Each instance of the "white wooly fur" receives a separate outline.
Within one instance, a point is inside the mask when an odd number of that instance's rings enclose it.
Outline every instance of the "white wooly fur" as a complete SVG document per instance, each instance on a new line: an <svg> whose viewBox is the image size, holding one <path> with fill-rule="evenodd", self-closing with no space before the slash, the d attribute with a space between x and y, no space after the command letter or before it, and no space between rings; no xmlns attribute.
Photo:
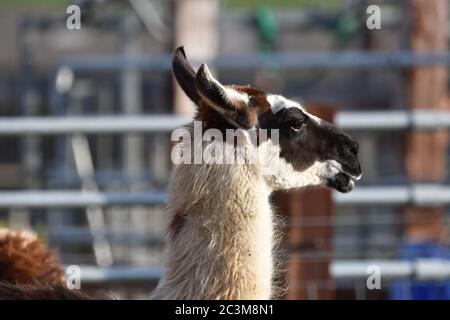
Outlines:
<svg viewBox="0 0 450 320"><path fill-rule="evenodd" d="M224 89L228 98L229 99L233 101L241 101L247 104L249 103L249 99L247 94L239 92L233 89L224 87L222 86Z"/></svg>
<svg viewBox="0 0 450 320"><path fill-rule="evenodd" d="M311 118L315 120L319 125L323 120L316 116L308 112L298 103L294 101L288 99L280 95L278 95L272 94L267 96L267 100L270 104L272 113L276 114L278 112L283 109L288 108L297 108L301 110Z"/></svg>
<svg viewBox="0 0 450 320"><path fill-rule="evenodd" d="M259 164L228 165L224 164L207 164L191 165L181 164L174 167L171 179L168 204L168 211L171 218L182 211L185 218L184 224L177 235L167 239L166 258L166 271L152 295L152 299L270 299L273 292L272 286L274 263L272 255L274 244L274 226L272 210L268 200L272 190L266 183ZM246 139L246 145L251 148L251 143ZM221 142L208 142L212 144Z"/></svg>
<svg viewBox="0 0 450 320"><path fill-rule="evenodd" d="M275 190L282 189L286 189L301 188L309 186L317 186L322 185L326 182L328 178L331 178L341 171L341 166L336 160L316 161L313 164L303 171L295 170L293 166L285 160L279 156L280 152L280 146L276 144L274 145L272 140L269 140L259 147L264 149L265 157L261 158L267 163L263 167L263 172L266 181L271 188Z"/></svg>

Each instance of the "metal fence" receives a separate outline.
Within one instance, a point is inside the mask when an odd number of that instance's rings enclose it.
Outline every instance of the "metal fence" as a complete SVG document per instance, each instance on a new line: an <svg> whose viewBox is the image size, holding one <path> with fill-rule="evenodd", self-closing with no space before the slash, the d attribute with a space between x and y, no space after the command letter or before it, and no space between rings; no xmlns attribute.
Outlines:
<svg viewBox="0 0 450 320"><path fill-rule="evenodd" d="M91 206L101 206L160 205L165 203L167 199L166 193L162 192L109 192L87 191L73 191L47 190L45 191L4 191L0 192L0 208L79 208ZM440 206L450 204L450 186L435 184L417 184L408 186L360 186L355 190L348 194L342 194L338 192L333 192L333 196L334 202L338 205L395 205Z"/></svg>
<svg viewBox="0 0 450 320"><path fill-rule="evenodd" d="M25 135L113 134L168 132L191 121L189 117L168 115L139 117L135 116L65 117L9 117L0 119L0 136ZM46 190L44 191L0 191L0 208L80 208L92 206L127 206L142 205L149 206L165 204L168 195L164 192L118 192ZM333 193L333 198L336 205L446 205L450 203L450 186L430 184L395 186L359 186L350 194ZM432 130L450 127L450 113L429 111L410 113L404 111L382 112L362 112L339 112L336 117L336 124L346 130ZM389 279L416 277L420 279L435 279L448 278L450 275L448 262L437 260L427 260L414 262L396 261L361 261L335 260L329 268L334 280L365 278L368 265L376 264L382 268L383 276ZM81 266L83 283L91 285L107 282L111 284L118 283L138 283L142 281L153 283L161 276L160 268L134 267L119 267L101 268L90 266ZM74 234L65 230L63 238L74 238ZM90 232L85 231L83 239L90 236ZM113 235L105 238L112 239Z"/></svg>
<svg viewBox="0 0 450 320"><path fill-rule="evenodd" d="M148 116L89 116L15 117L0 117L0 136L37 135L56 135L81 133L86 134L118 134L141 133L169 132L192 121L191 117L185 116L160 114ZM411 129L416 130L434 130L450 128L450 112L431 110L413 112L403 111L341 111L336 114L335 124L344 130L382 131Z"/></svg>
<svg viewBox="0 0 450 320"><path fill-rule="evenodd" d="M191 118L186 116L164 115L155 115L151 116L110 116L78 117L71 116L65 117L6 117L0 118L0 136L21 135L35 135L113 134L169 132L189 122ZM162 192L123 193L117 192L113 193L65 191L5 191L0 193L0 207L82 207L96 205L102 206L113 205L152 205L165 203L166 195ZM435 130L445 128L450 128L450 112L434 111L420 111L412 113L404 111L378 112L355 111L353 112L338 112L336 116L336 125L345 130L403 130L407 129L422 130ZM410 204L415 205L445 205L450 203L450 186L434 184L424 185L419 184L406 186L360 186L350 194L333 193L336 204L351 205L371 204L394 205Z"/></svg>

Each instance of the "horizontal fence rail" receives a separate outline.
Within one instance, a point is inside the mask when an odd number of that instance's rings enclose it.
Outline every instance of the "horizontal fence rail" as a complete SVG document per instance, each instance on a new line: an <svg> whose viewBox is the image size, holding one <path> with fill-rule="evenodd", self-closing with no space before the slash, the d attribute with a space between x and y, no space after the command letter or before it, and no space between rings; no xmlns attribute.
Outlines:
<svg viewBox="0 0 450 320"><path fill-rule="evenodd" d="M392 130L417 129L426 130L446 128L450 128L450 112L434 110L422 110L418 111L354 111L338 112L333 122L339 127L346 130L362 130L366 131L371 130Z"/></svg>
<svg viewBox="0 0 450 320"><path fill-rule="evenodd" d="M437 184L415 184L407 186L357 186L351 193L345 194L334 192L333 197L336 204L343 205L401 205L434 206L446 205L450 204L450 186Z"/></svg>
<svg viewBox="0 0 450 320"><path fill-rule="evenodd" d="M163 237L143 232L129 231L115 231L108 229L96 229L95 232L87 228L77 227L58 227L60 226L47 229L48 236L51 240L60 244L70 244L74 243L81 244L92 244L96 237L101 237L113 243L119 243L136 244L152 246L159 246L163 245Z"/></svg>
<svg viewBox="0 0 450 320"><path fill-rule="evenodd" d="M82 133L89 134L104 134L169 132L192 121L192 117L172 115L151 115L147 116L78 116L56 117L0 117L0 135L8 136L37 134L38 135L52 135ZM445 128L450 128L450 112L429 110L412 112L402 111L352 111L338 112L335 119L335 124L345 130L403 130L409 128L427 130Z"/></svg>
<svg viewBox="0 0 450 320"><path fill-rule="evenodd" d="M56 117L4 117L0 118L0 135L25 135L29 134L52 135L80 133L93 134L128 133L142 133L169 132L192 121L192 117L168 115L153 115L151 116L80 116Z"/></svg>
<svg viewBox="0 0 450 320"><path fill-rule="evenodd" d="M425 258L412 261L371 260L367 261L354 260L344 261L335 261L330 266L330 273L334 279L366 279L377 267L380 272L381 279L412 278L419 280L435 280L450 279L450 260L439 259L435 258Z"/></svg>
<svg viewBox="0 0 450 320"><path fill-rule="evenodd" d="M142 282L156 282L162 277L162 270L158 267L130 267L126 266L120 267L114 267L102 268L91 266L84 265L79 266L81 275L81 285L85 284L108 283L112 283L116 282L123 283L137 282L138 284L142 284Z"/></svg>
<svg viewBox="0 0 450 320"><path fill-rule="evenodd" d="M63 208L78 208L90 206L137 205L163 205L167 200L167 194L164 192L94 192L72 191L52 191L4 191L0 192L0 208L13 208L32 207L52 208L56 207ZM358 186L351 193L345 194L334 192L333 195L334 200L337 205L416 205L437 206L450 204L450 186L431 184L417 184L409 186Z"/></svg>
<svg viewBox="0 0 450 320"><path fill-rule="evenodd" d="M79 208L92 206L135 205L161 205L165 203L167 199L167 194L163 192L94 192L72 191L61 191L10 191L0 192L0 208Z"/></svg>
<svg viewBox="0 0 450 320"><path fill-rule="evenodd" d="M420 280L442 280L450 278L450 260L430 258L425 258L414 261L386 260L339 260L333 261L330 265L330 274L334 280L365 280L375 268L380 271L381 278L385 280L391 280L404 278ZM155 282L159 280L162 275L162 269L158 267L136 267L130 266L101 268L93 266L84 266L80 266L81 276L81 285L86 284L125 282L134 282L138 283L147 282Z"/></svg>
<svg viewBox="0 0 450 320"><path fill-rule="evenodd" d="M450 65L450 54L444 53L435 53L423 54L413 53L407 50L394 52L375 52L353 51L302 53L282 53L220 56L206 62L218 70L235 69L247 70L267 66L282 68L336 68L340 67L351 68L390 68L395 67L399 68L415 66L444 65ZM158 56L149 56L126 57L119 55L108 55L84 57L66 57L58 62L56 69L63 67L70 68L76 71L85 71L89 72L128 69L133 68L143 70L150 70L169 71L171 67L171 54L163 54ZM198 66L204 62L193 59L192 64Z"/></svg>

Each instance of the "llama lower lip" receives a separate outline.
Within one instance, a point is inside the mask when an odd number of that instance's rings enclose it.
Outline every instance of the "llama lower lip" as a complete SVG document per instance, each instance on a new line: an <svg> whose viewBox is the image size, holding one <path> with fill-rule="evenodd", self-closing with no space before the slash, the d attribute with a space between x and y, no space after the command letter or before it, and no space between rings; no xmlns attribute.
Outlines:
<svg viewBox="0 0 450 320"><path fill-rule="evenodd" d="M337 174L334 177L327 180L327 186L336 190L340 192L345 193L349 192L353 189L354 185L354 179L346 173L341 172Z"/></svg>

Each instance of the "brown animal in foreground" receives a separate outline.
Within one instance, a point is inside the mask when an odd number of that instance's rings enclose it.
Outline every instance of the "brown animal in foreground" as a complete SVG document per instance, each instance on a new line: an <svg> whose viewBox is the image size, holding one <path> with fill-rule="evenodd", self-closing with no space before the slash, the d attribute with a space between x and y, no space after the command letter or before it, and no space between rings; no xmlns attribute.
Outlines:
<svg viewBox="0 0 450 320"><path fill-rule="evenodd" d="M92 300L93 298L85 294L79 290L72 290L60 284L47 284L36 282L28 284L13 284L8 282L0 281L0 300Z"/></svg>
<svg viewBox="0 0 450 320"><path fill-rule="evenodd" d="M33 233L22 231L14 231L6 229L0 229L0 280L18 284L29 284L35 282L64 286L64 270L60 267L56 253L48 250L41 240Z"/></svg>
<svg viewBox="0 0 450 320"><path fill-rule="evenodd" d="M0 300L85 300L91 298L78 290L71 290L66 287L64 279L64 272L58 262L57 256L55 252L49 250L39 238L35 234L24 231L14 231L7 229L0 229Z"/></svg>

